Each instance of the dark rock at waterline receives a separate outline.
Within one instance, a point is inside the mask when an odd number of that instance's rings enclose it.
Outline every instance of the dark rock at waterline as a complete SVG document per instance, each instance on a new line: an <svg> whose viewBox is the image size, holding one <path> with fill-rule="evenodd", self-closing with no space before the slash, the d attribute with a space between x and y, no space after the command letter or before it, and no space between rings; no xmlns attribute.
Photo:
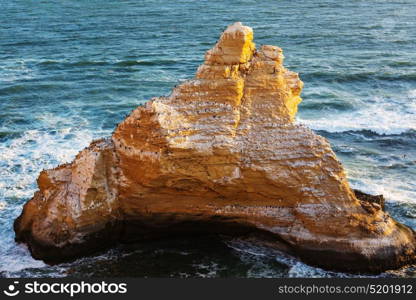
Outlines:
<svg viewBox="0 0 416 300"><path fill-rule="evenodd" d="M359 190L354 189L355 196L359 199L370 203L374 203L378 204L383 211L385 210L385 199L383 195L371 195L363 192Z"/></svg>

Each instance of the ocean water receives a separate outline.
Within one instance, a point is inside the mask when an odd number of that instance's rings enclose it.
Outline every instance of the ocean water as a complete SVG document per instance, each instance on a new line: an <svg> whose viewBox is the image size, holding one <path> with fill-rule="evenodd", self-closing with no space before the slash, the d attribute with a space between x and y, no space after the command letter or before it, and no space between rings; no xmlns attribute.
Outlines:
<svg viewBox="0 0 416 300"><path fill-rule="evenodd" d="M105 1L0 0L0 277L26 276L59 277L64 276L219 277L346 277L355 275L326 271L306 265L287 255L259 246L253 241L213 236L192 240L182 239L153 242L142 245L123 245L71 263L49 266L32 258L24 246L15 244L12 222L20 214L22 206L35 192L38 172L70 160L94 138L110 135L117 124L134 108L152 97L168 94L174 85L194 76L197 66L202 63L204 52L211 47L228 24L239 21L254 28L256 43L278 45L284 49L286 67L299 73L304 82L303 101L299 107L298 121L307 125L328 139L345 167L353 187L367 192L384 195L387 200L387 210L400 221L416 230L416 2L412 0L290 1ZM389 271L376 276L416 276L416 265L401 270Z"/></svg>

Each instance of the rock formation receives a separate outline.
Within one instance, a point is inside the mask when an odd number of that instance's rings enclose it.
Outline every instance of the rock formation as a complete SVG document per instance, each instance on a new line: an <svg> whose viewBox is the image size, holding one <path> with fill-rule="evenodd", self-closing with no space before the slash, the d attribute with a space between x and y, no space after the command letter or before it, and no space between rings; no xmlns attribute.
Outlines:
<svg viewBox="0 0 416 300"><path fill-rule="evenodd" d="M204 64L199 67L195 78L176 87L169 97L155 98L134 110L116 129L110 138L96 141L79 153L73 162L41 173L38 180L39 190L26 204L22 213L15 223L16 239L28 244L33 256L49 262L57 262L81 256L118 242L137 241L176 235L212 233L249 234L264 237L272 246L290 253L309 263L331 269L376 272L386 269L399 267L415 260L415 236L412 230L396 222L376 203L358 199L349 186L343 169L326 139L303 126L294 123L303 84L297 74L284 68L282 50L275 46L262 46L256 51L251 28L235 23L226 29L215 46L206 53Z"/></svg>

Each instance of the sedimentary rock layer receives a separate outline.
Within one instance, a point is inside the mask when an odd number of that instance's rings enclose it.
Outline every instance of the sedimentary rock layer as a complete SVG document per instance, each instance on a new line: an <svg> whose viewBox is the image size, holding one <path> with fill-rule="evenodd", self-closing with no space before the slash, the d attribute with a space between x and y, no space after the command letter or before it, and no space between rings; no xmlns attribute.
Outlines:
<svg viewBox="0 0 416 300"><path fill-rule="evenodd" d="M294 123L303 84L297 74L284 68L282 50L275 46L262 46L256 50L251 28L235 23L226 29L215 46L206 53L204 64L198 68L195 78L176 87L169 97L155 98L134 110L116 129L110 138L96 141L79 153L73 162L41 173L38 180L39 190L27 204L15 223L16 239L28 244L34 257L50 262L60 261L84 255L117 242L142 240L176 234L227 233L232 234L250 233L267 238L272 245L299 257L309 263L332 269L375 272L404 265L415 260L415 237L412 230L396 222L376 203L359 200L349 186L343 169L327 141L306 127Z"/></svg>

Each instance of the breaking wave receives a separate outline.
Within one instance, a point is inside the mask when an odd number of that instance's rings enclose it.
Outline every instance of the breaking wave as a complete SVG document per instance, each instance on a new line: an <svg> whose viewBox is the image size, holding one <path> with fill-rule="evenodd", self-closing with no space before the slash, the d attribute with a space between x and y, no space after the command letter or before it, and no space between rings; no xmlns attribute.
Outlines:
<svg viewBox="0 0 416 300"><path fill-rule="evenodd" d="M315 130L321 130L329 132L361 131L366 130L382 135L400 134L416 130L416 90L409 90L405 96L398 100L384 99L377 97L371 100L371 103L366 103L362 101L354 104L354 109L348 110L347 111L334 109L329 105L329 110L325 103L317 104L315 108L325 109L326 114L315 115L308 118L303 117L304 113L300 112L300 116L297 118L298 122L302 123Z"/></svg>

